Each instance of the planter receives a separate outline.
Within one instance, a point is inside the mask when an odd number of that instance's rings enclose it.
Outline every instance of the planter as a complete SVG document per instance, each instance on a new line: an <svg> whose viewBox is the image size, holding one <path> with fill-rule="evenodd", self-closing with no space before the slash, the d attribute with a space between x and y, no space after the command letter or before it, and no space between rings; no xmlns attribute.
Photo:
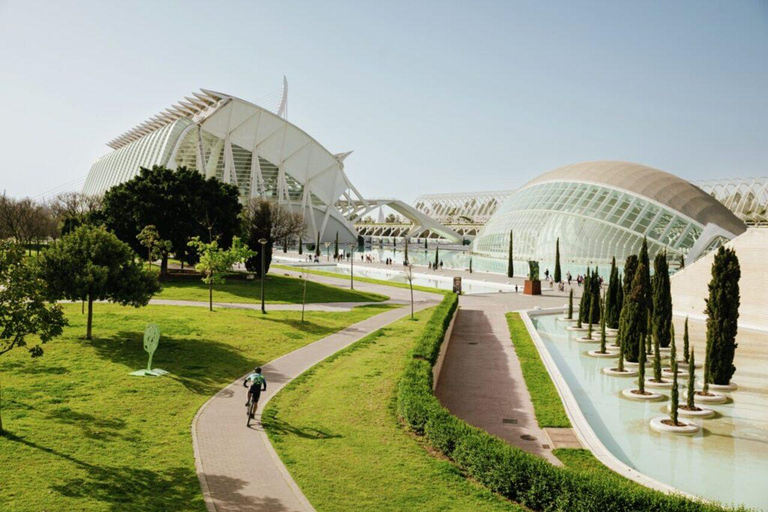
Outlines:
<svg viewBox="0 0 768 512"><path fill-rule="evenodd" d="M738 390L738 385L732 382L728 382L730 383L726 385L722 385L710 383L709 386L710 390L712 390L724 392L728 392ZM698 384L703 387L703 381L697 381Z"/></svg>
<svg viewBox="0 0 768 512"><path fill-rule="evenodd" d="M601 370L603 374L611 376L622 377L634 377L638 375L638 370L634 369L625 368L623 372L620 372L617 367L610 368L606 367Z"/></svg>
<svg viewBox="0 0 768 512"><path fill-rule="evenodd" d="M669 354L671 351L671 347L660 347L659 350L660 353L665 354Z"/></svg>
<svg viewBox="0 0 768 512"><path fill-rule="evenodd" d="M618 351L613 351L606 349L606 353L600 353L598 348L597 350L591 350L587 352L587 355L591 357L602 358L616 358L620 355Z"/></svg>
<svg viewBox="0 0 768 512"><path fill-rule="evenodd" d="M589 328L585 327L569 326L566 328L568 331L579 332L587 332Z"/></svg>
<svg viewBox="0 0 768 512"><path fill-rule="evenodd" d="M525 280L524 285L524 295L541 295L541 281L538 280L534 281L529 280Z"/></svg>
<svg viewBox="0 0 768 512"><path fill-rule="evenodd" d="M577 338L576 337L576 341L582 343L600 343L600 339L598 338L585 336L581 336Z"/></svg>
<svg viewBox="0 0 768 512"><path fill-rule="evenodd" d="M666 398L662 394L651 391L646 390L645 393L647 394L639 394L634 392L639 390L636 388L628 388L621 391L621 396L628 399L638 401L656 401Z"/></svg>
<svg viewBox="0 0 768 512"><path fill-rule="evenodd" d="M645 386L650 388L665 389L671 389L673 386L673 382L662 378L661 382L657 382L649 378L645 378Z"/></svg>
<svg viewBox="0 0 768 512"><path fill-rule="evenodd" d="M694 399L695 403L707 403L712 404L725 403L727 402L727 398L724 394L716 392L710 391L708 395L700 395L701 391L694 392ZM687 399L687 393L683 393L683 397Z"/></svg>
<svg viewBox="0 0 768 512"><path fill-rule="evenodd" d="M679 425L673 425L665 423L667 422L671 422L670 418L666 416L652 418L650 422L650 427L654 430L661 433L681 434L688 435L698 433L701 429L701 427L689 421L678 419Z"/></svg>
<svg viewBox="0 0 768 512"><path fill-rule="evenodd" d="M668 377L673 377L674 373L671 368L666 367L668 368L662 368L662 375ZM678 369L677 373L678 377L686 377L688 376L688 372L686 370L680 369L678 367Z"/></svg>
<svg viewBox="0 0 768 512"><path fill-rule="evenodd" d="M633 369L639 368L640 364L639 362L631 362L625 361L624 365L628 367L635 368ZM653 365L652 361L648 360L645 363L645 367L647 368Z"/></svg>
<svg viewBox="0 0 768 512"><path fill-rule="evenodd" d="M618 333L618 329L614 329L606 327L606 333L609 333L613 335L617 335Z"/></svg>
<svg viewBox="0 0 768 512"><path fill-rule="evenodd" d="M678 416L692 417L703 418L701 419L709 418L715 415L715 413L713 410L705 408L698 408L698 410L688 410L683 408L683 406L678 407ZM667 406L667 410L671 412L671 404Z"/></svg>
<svg viewBox="0 0 768 512"><path fill-rule="evenodd" d="M690 365L682 360L678 360L678 365L679 367L684 369L688 369ZM698 369L702 369L703 367L703 363L695 363L695 368Z"/></svg>
<svg viewBox="0 0 768 512"><path fill-rule="evenodd" d="M619 333L609 333L607 330L606 332L606 338L611 339L616 339L618 334Z"/></svg>
<svg viewBox="0 0 768 512"><path fill-rule="evenodd" d="M557 320L560 321L570 323L577 322L577 319L575 318L568 319L567 317L558 317Z"/></svg>

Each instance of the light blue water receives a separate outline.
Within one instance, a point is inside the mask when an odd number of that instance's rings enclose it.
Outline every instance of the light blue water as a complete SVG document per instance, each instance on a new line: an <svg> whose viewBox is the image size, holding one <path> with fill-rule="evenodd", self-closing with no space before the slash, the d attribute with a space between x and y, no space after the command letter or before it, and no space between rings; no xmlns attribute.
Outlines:
<svg viewBox="0 0 768 512"><path fill-rule="evenodd" d="M762 510L768 510L768 397L745 390L732 393L733 401L727 404L708 406L718 412L718 417L706 420L694 419L704 429L698 434L690 437L656 433L649 428L650 418L666 415L668 401L649 403L636 402L620 398L619 394L622 389L634 386L635 379L606 376L599 371L604 366L615 366L615 360L591 358L584 353L597 346L575 342L575 337L581 334L566 331L566 323L557 321L554 315L533 317L533 323L575 397L590 426L609 451L626 464L651 477L688 493L727 504L742 504ZM662 393L668 397L669 391L663 389ZM681 401L683 385L681 381Z"/></svg>

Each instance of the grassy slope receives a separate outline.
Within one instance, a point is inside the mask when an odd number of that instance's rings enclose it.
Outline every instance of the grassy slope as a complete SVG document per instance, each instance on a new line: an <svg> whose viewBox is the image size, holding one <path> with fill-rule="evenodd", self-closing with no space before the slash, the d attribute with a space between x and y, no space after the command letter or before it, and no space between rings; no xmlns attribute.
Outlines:
<svg viewBox="0 0 768 512"><path fill-rule="evenodd" d="M609 482L615 487L625 487L632 490L645 487L624 477L615 472L604 465L587 449L555 449L553 452L564 464L567 468L576 472L584 474L591 473L596 475L603 480Z"/></svg>
<svg viewBox="0 0 768 512"><path fill-rule="evenodd" d="M401 283L364 277L354 276L354 281L388 286L400 288L408 289L411 287L406 283ZM330 272L308 269L304 269L310 274L341 279L349 282L349 276L346 276ZM439 294L444 295L451 292L448 290L443 290L435 288L416 285L414 285L412 290ZM298 267L293 267L286 265L278 264L274 264L270 267L285 270L299 271Z"/></svg>
<svg viewBox="0 0 768 512"><path fill-rule="evenodd" d="M78 305L64 306L71 325L61 337L45 345L45 356L33 361L25 351L17 350L0 357L0 378L4 425L10 436L0 438L0 508L4 511L36 510L205 510L194 466L189 424L198 408L213 394L257 364L263 363L388 308L384 305L364 307L345 313L307 312L307 323L299 323L299 312L273 312L263 317L258 311L220 310L210 313L186 307L152 306L140 309L97 303L94 320L95 341L87 342L81 339L86 327ZM147 322L158 322L163 333L154 361L155 366L171 371L171 376L160 378L132 377L128 373L145 366L148 358L142 347L142 333Z"/></svg>
<svg viewBox="0 0 768 512"><path fill-rule="evenodd" d="M414 345L432 310L417 314L417 322L404 319L376 332L305 373L277 395L268 405L264 421L272 442L293 476L312 504L319 510L373 510L377 511L432 510L523 510L462 477L451 463L435 458L401 428L396 418L394 402L398 377L406 363L406 354Z"/></svg>
<svg viewBox="0 0 768 512"><path fill-rule="evenodd" d="M521 365L526 385L531 395L537 421L540 427L570 427L571 425L563 406L561 399L519 314L515 313L508 313L507 318L512 342Z"/></svg>
<svg viewBox="0 0 768 512"><path fill-rule="evenodd" d="M381 301L388 300L385 296L373 293L347 290L310 281L307 284L306 303L351 302ZM302 303L302 281L296 278L277 275L272 271L265 282L265 298L267 302L282 304ZM260 301L260 280L247 281L230 279L223 284L214 285L213 299L215 302L250 303ZM164 299L199 301L208 302L208 288L206 284L199 280L191 281L168 281L163 283L163 290L155 298Z"/></svg>

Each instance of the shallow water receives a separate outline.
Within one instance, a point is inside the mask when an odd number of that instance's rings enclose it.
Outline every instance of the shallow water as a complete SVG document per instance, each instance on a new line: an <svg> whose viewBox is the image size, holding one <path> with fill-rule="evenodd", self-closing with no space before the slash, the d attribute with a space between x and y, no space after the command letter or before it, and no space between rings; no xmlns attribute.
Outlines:
<svg viewBox="0 0 768 512"><path fill-rule="evenodd" d="M688 493L727 504L742 504L762 510L768 509L768 396L745 388L730 394L732 400L728 404L706 406L718 412L716 419L692 419L704 429L694 436L663 435L650 429L649 422L652 417L666 415L669 390L659 391L667 397L663 402L642 403L619 398L620 390L635 386L635 379L611 377L601 374L600 368L615 365L615 359L596 359L584 354L600 345L577 343L574 338L582 334L566 331L566 323L557 321L555 315L533 317L534 325L570 388L592 429L610 452L626 464L651 477ZM685 380L680 379L681 401Z"/></svg>

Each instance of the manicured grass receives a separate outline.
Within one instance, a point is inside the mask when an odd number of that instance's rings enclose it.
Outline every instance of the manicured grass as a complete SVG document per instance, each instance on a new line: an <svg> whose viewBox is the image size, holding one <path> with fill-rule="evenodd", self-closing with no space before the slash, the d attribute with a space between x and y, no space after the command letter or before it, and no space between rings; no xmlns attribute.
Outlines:
<svg viewBox="0 0 768 512"><path fill-rule="evenodd" d="M314 282L309 280L307 284L306 299L307 303L350 302L375 302L387 300L388 297L374 293L343 289ZM265 285L265 300L270 303L277 304L300 304L302 300L303 284L301 279L279 275L274 272L269 273ZM223 284L214 284L213 302L248 303L260 302L260 280L247 281L239 279L229 279ZM209 298L208 286L199 279L189 281L163 281L163 289L155 298L207 302Z"/></svg>
<svg viewBox="0 0 768 512"><path fill-rule="evenodd" d="M625 487L628 489L644 489L644 486L628 479L611 470L600 462L588 449L566 449L562 448L553 450L553 454L561 460L566 468L583 475L593 475L615 487Z"/></svg>
<svg viewBox="0 0 768 512"><path fill-rule="evenodd" d="M346 280L348 283L350 277L330 272L310 269L301 269L297 267L293 267L288 265L274 264L270 267L286 270L298 271L305 270L310 274ZM400 283L364 277L354 276L354 281L389 286L393 287L409 289L410 285L406 283ZM445 295L452 292L449 290L443 290L436 288L414 285L412 290Z"/></svg>
<svg viewBox="0 0 768 512"><path fill-rule="evenodd" d="M45 345L45 356L32 360L24 350L15 350L0 357L3 423L9 435L0 438L0 511L132 510L141 511L205 510L194 464L190 427L194 414L209 397L248 370L373 315L388 310L392 306L380 305L361 307L345 313L306 312L306 323L300 323L300 312L272 312L266 316L254 311L221 309L211 313L188 307L154 306L138 309L98 303L94 315L94 341L83 341L85 327L79 304L63 305L71 324L61 337ZM169 376L159 378L130 376L131 371L145 367L148 359L142 347L143 330L148 322L156 322L163 332L153 365L171 372Z"/></svg>
<svg viewBox="0 0 768 512"><path fill-rule="evenodd" d="M507 318L512 342L516 353L520 361L525 382L531 396L538 424L541 428L550 427L571 427L571 425L559 395L523 322L518 313L508 313Z"/></svg>
<svg viewBox="0 0 768 512"><path fill-rule="evenodd" d="M309 500L318 510L381 511L425 510L524 510L467 479L450 462L436 458L425 450L424 444L405 431L398 423L395 410L395 394L398 380L407 362L406 355L414 346L432 312L428 310L417 314L417 320L404 319L374 333L318 365L291 383L268 404L263 421L272 442L291 473Z"/></svg>

